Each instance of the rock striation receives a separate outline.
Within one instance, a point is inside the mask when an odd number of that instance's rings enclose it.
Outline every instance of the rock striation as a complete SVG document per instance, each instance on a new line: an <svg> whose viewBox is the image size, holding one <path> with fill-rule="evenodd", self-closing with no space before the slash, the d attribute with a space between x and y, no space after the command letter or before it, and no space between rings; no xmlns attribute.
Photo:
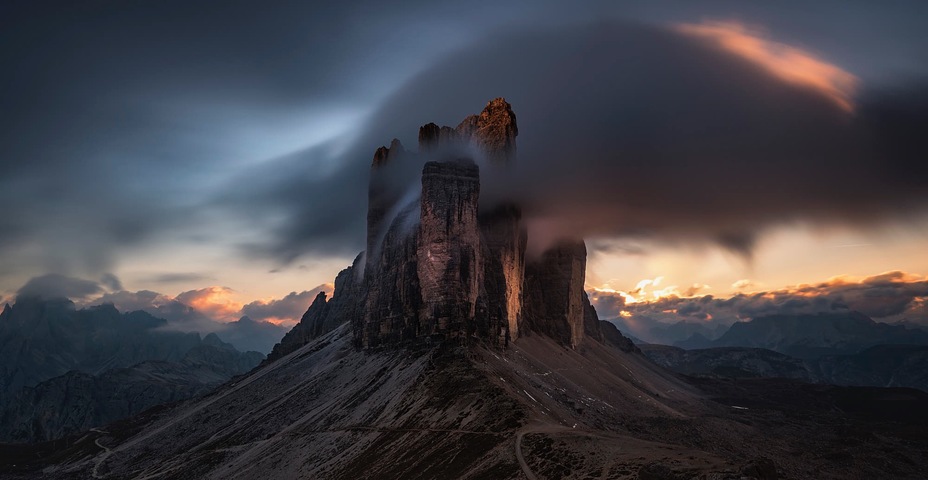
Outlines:
<svg viewBox="0 0 928 480"><path fill-rule="evenodd" d="M527 235L520 206L510 203L489 204L480 199L480 176L508 168L516 159L517 119L509 104L500 97L489 102L480 114L467 116L456 128L429 123L418 129L418 151L407 150L398 139L376 150L371 165L368 193L367 249L337 280L332 300L320 293L299 323L269 355L268 362L281 357L344 322L351 321L355 346L370 349L387 345L482 342L503 347L520 337L535 334L551 337L565 347L575 348L586 338L605 341L599 320L584 290L586 249L583 239L565 239L537 258L526 258ZM421 171L420 183L410 182L408 176L411 171Z"/></svg>
<svg viewBox="0 0 928 480"><path fill-rule="evenodd" d="M416 266L422 300L419 313L419 336L455 337L475 333L479 299L483 292L483 261L481 253L480 228L478 221L479 169L471 160L443 162L427 162L423 168L421 205L418 234L416 238Z"/></svg>

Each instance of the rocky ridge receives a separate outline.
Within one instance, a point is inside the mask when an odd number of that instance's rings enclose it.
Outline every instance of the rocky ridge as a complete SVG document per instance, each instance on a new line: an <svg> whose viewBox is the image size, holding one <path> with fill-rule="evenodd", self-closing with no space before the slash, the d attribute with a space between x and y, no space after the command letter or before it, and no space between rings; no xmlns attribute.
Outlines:
<svg viewBox="0 0 928 480"><path fill-rule="evenodd" d="M18 298L13 306L7 306L0 315L0 442L32 442L50 440L130 416L154 406L187 398L204 393L232 377L249 371L261 362L263 355L257 352L240 352L214 334L183 333L166 329L167 322L142 311L121 314L111 303L78 310L68 299L45 299L27 296Z"/></svg>
<svg viewBox="0 0 928 480"><path fill-rule="evenodd" d="M257 352L239 352L231 345L222 341L214 334L208 334L201 344L189 350L179 362L147 361L125 368L116 368L94 376L76 370L23 389L13 396L0 416L0 442L31 442L52 440L135 415L155 406L190 398L206 393L234 376L248 372L262 361L264 356Z"/></svg>
<svg viewBox="0 0 928 480"><path fill-rule="evenodd" d="M719 378L781 378L797 380L810 383L848 386L899 387L915 388L928 392L928 345L878 345L854 354L827 355L811 359L801 359L763 348L733 347L721 347L687 350L672 346L645 344L638 346L647 357L659 365L685 375Z"/></svg>
<svg viewBox="0 0 928 480"><path fill-rule="evenodd" d="M695 336L683 342L675 342L676 347L702 349L714 347L739 347L764 348L798 358L811 360L828 355L845 355L859 353L870 347L881 345L928 345L928 332L898 324L879 323L857 311L791 315L783 314L758 317L746 322L737 322L715 340Z"/></svg>

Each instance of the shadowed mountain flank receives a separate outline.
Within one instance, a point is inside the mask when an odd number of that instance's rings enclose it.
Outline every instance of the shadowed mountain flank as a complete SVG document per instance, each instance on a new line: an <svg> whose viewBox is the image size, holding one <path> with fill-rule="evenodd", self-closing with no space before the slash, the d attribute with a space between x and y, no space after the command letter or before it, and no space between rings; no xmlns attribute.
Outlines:
<svg viewBox="0 0 928 480"><path fill-rule="evenodd" d="M248 372L262 361L264 356L257 352L240 352L214 334L182 333L166 329L167 322L142 311L121 314L111 303L79 310L69 300L20 297L12 307L7 306L0 315L0 442L33 442L51 440L134 415L154 406L203 394L234 376Z"/></svg>

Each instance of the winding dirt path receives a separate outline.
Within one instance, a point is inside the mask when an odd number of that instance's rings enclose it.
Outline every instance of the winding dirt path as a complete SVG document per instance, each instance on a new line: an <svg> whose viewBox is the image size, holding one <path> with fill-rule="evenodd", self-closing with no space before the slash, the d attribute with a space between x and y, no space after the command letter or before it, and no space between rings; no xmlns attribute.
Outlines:
<svg viewBox="0 0 928 480"><path fill-rule="evenodd" d="M112 454L112 450L106 446L100 443L100 438L96 438L94 442L96 446L104 450L104 453L96 459L94 467L92 471L92 476L96 479L100 479L105 478L105 475L99 475L99 469L100 465ZM107 435L110 433L105 431L98 428L92 428L91 431L105 435Z"/></svg>
<svg viewBox="0 0 928 480"><path fill-rule="evenodd" d="M524 430L518 432L516 436L515 443L515 454L518 462L522 470L526 477L530 480L537 480L537 478L532 471L525 461L521 448L522 440L526 431Z"/></svg>

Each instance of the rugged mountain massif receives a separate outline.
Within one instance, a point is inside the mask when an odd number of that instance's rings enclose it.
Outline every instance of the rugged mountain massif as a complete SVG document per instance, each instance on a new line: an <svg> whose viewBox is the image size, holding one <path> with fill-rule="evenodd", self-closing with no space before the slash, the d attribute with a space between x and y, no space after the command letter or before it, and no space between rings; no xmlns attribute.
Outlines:
<svg viewBox="0 0 928 480"><path fill-rule="evenodd" d="M813 359L827 355L853 354L878 345L928 345L928 332L899 325L880 323L858 312L850 312L797 315L773 315L756 318L746 322L737 322L716 340L710 341L702 337L694 337L682 342L677 342L675 346L687 348L734 347L764 348L802 359Z"/></svg>
<svg viewBox="0 0 928 480"><path fill-rule="evenodd" d="M8 400L0 416L0 442L28 442L52 440L135 415L155 406L186 399L206 393L234 376L248 372L263 360L263 356L257 352L240 353L229 344L223 342L214 334L210 334L197 346L190 349L179 362L147 361L125 368L110 369L98 375L92 375L73 370L63 375L20 390Z"/></svg>
<svg viewBox="0 0 928 480"><path fill-rule="evenodd" d="M928 392L928 346L916 345L882 345L871 347L861 352L847 355L827 355L812 359L800 359L766 349L738 347L722 347L703 349L685 350L681 348L661 345L639 345L640 349L655 363L683 374L729 378L788 378L813 383L853 386L894 387L916 388Z"/></svg>
<svg viewBox="0 0 928 480"><path fill-rule="evenodd" d="M199 334L164 331L167 322L140 311L121 315L111 304L79 310L69 300L46 300L24 296L0 315L0 442L29 442L53 439L133 415L153 406L202 394L233 376L247 372L264 358L257 352L241 353L212 334L202 339Z"/></svg>
<svg viewBox="0 0 928 480"><path fill-rule="evenodd" d="M700 342L694 348L704 347L712 341L726 332L730 325L720 324L708 324L702 321L683 320L673 323L664 323L644 315L636 315L632 318L627 319L621 316L607 319L621 329L625 335L635 339L636 343L643 343L678 346L682 348L691 348L686 345L687 342Z"/></svg>
<svg viewBox="0 0 928 480"><path fill-rule="evenodd" d="M515 161L517 128L516 116L504 99L495 99L478 115L471 115L454 128L428 124L420 127L418 152L407 151L397 139L374 153L370 175L367 249L349 268L339 274L331 301L321 293L298 324L269 355L268 361L274 361L341 323L351 322L356 345L365 348L402 344L429 344L452 340L463 344L475 339L501 346L533 333L549 336L565 346L576 347L586 335L603 339L599 321L584 290L586 249L582 239L563 239L537 258L526 256L527 237L519 206L508 203L487 204L480 201L480 170L473 157L484 159L481 166L489 175ZM408 171L422 164L419 184L409 187Z"/></svg>
<svg viewBox="0 0 928 480"><path fill-rule="evenodd" d="M0 448L0 459L21 458L16 466L0 464L0 472L12 477L81 478L320 478L335 479L540 478L679 479L866 478L887 474L916 479L928 462L928 440L919 432L928 422L923 415L904 424L872 423L869 411L840 410L857 391L806 392L795 384L734 385L702 379L699 388L648 360L614 325L600 322L583 289L586 253L582 239L563 239L536 258L526 253L527 236L517 204L480 201L480 178L515 161L517 128L514 112L498 98L454 128L427 124L420 129L418 151L408 151L397 140L375 152L370 178L367 250L338 275L332 299L321 293L261 367L199 399L190 400L54 444L22 449ZM896 413L926 411L928 394L896 389L888 396L870 393L878 405L893 404ZM762 402L773 387L784 407ZM846 442L876 431L857 443Z"/></svg>

